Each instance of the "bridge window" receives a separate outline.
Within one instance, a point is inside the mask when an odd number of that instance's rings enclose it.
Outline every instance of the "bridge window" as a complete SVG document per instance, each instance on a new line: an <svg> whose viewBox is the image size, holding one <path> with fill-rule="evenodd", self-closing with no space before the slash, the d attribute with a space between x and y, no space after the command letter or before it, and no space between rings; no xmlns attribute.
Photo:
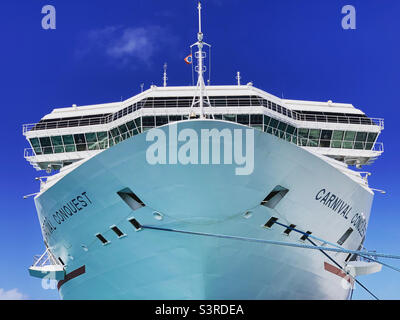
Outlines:
<svg viewBox="0 0 400 320"><path fill-rule="evenodd" d="M286 130L287 124L284 122L279 122L278 127L278 128L281 132L281 133L285 131Z"/></svg>
<svg viewBox="0 0 400 320"><path fill-rule="evenodd" d="M160 126L164 125L168 123L168 116L156 116L156 126Z"/></svg>
<svg viewBox="0 0 400 320"><path fill-rule="evenodd" d="M87 148L85 136L84 134L74 134L74 139L76 146L77 151L83 151L87 150Z"/></svg>
<svg viewBox="0 0 400 320"><path fill-rule="evenodd" d="M38 138L32 138L31 137L30 142L33 148L36 155L38 155L42 154L42 151L39 140Z"/></svg>
<svg viewBox="0 0 400 320"><path fill-rule="evenodd" d="M333 130L322 130L321 135L321 139L319 145L320 147L324 147L329 148L331 143L332 131Z"/></svg>
<svg viewBox="0 0 400 320"><path fill-rule="evenodd" d="M357 132L356 135L354 147L356 149L365 149L365 143L367 136L367 132Z"/></svg>
<svg viewBox="0 0 400 320"><path fill-rule="evenodd" d="M97 138L99 146L100 149L104 149L107 148L108 142L108 133L106 132L97 132Z"/></svg>
<svg viewBox="0 0 400 320"><path fill-rule="evenodd" d="M279 121L273 118L272 117L269 125L269 126L267 130L268 133L272 134L277 135L278 131L277 130L278 124L279 126Z"/></svg>
<svg viewBox="0 0 400 320"><path fill-rule="evenodd" d="M49 137L41 137L43 138L39 138L42 149L44 154L52 154L53 152L52 146L51 145L51 141Z"/></svg>
<svg viewBox="0 0 400 320"><path fill-rule="evenodd" d="M65 151L68 152L75 152L76 150L73 137L72 135L64 135L66 136L62 136L63 142L65 146Z"/></svg>
<svg viewBox="0 0 400 320"><path fill-rule="evenodd" d="M110 130L111 136L113 137L117 137L119 134L119 130L116 128L114 128Z"/></svg>
<svg viewBox="0 0 400 320"><path fill-rule="evenodd" d="M371 150L375 141L377 137L377 133L375 133L369 132L368 135L367 139L366 148L367 150Z"/></svg>
<svg viewBox="0 0 400 320"><path fill-rule="evenodd" d="M142 116L143 125L144 129L146 127L151 127L152 129L155 125L155 121L154 116L144 116L143 118Z"/></svg>
<svg viewBox="0 0 400 320"><path fill-rule="evenodd" d="M331 146L333 148L341 148L342 146L342 142L344 135L344 131L340 131L337 130L333 131Z"/></svg>
<svg viewBox="0 0 400 320"><path fill-rule="evenodd" d="M170 115L169 118L169 122L173 122L180 121L182 120L182 116L180 115ZM220 116L222 117L221 114Z"/></svg>
<svg viewBox="0 0 400 320"><path fill-rule="evenodd" d="M51 136L51 141L54 148L54 153L62 153L64 152L64 148L61 136L53 136L52 138Z"/></svg>
<svg viewBox="0 0 400 320"><path fill-rule="evenodd" d="M300 128L299 130L298 128L298 136L300 141L299 141L301 146L306 146L307 144L309 132L309 129L304 128Z"/></svg>
<svg viewBox="0 0 400 320"><path fill-rule="evenodd" d="M96 133L86 133L85 136L88 146L89 151L90 150L94 150L98 149L97 138Z"/></svg>
<svg viewBox="0 0 400 320"><path fill-rule="evenodd" d="M130 137L131 136L126 125L124 124L118 127L121 134L121 140L124 140Z"/></svg>
<svg viewBox="0 0 400 320"><path fill-rule="evenodd" d="M271 118L265 115L263 116L264 118L264 131L266 131L266 127L268 126L271 119Z"/></svg>
<svg viewBox="0 0 400 320"><path fill-rule="evenodd" d="M133 121L128 122L126 125L128 129L131 136L137 135L139 133L139 129L136 126L135 121L131 120Z"/></svg>
<svg viewBox="0 0 400 320"><path fill-rule="evenodd" d="M263 124L263 116L260 114L253 114L250 116L251 124L253 124L258 125Z"/></svg>
<svg viewBox="0 0 400 320"><path fill-rule="evenodd" d="M234 115L224 114L223 116L223 120L229 121L236 122L236 115Z"/></svg>
<svg viewBox="0 0 400 320"><path fill-rule="evenodd" d="M309 140L307 146L314 147L318 146L320 137L321 131L320 129L310 129L309 136Z"/></svg>
<svg viewBox="0 0 400 320"><path fill-rule="evenodd" d="M253 127L262 131L263 129L263 115L259 114L254 114L250 115L250 125Z"/></svg>
<svg viewBox="0 0 400 320"><path fill-rule="evenodd" d="M141 118L139 118L141 117L137 118L134 120L136 125L137 130L140 132L142 131L141 128L142 124L141 126L142 121L141 123Z"/></svg>
<svg viewBox="0 0 400 320"><path fill-rule="evenodd" d="M249 124L249 115L238 114L237 117L237 123L243 124L248 126Z"/></svg>
<svg viewBox="0 0 400 320"><path fill-rule="evenodd" d="M346 131L345 134L344 139L343 148L348 149L353 149L356 132L352 131Z"/></svg>

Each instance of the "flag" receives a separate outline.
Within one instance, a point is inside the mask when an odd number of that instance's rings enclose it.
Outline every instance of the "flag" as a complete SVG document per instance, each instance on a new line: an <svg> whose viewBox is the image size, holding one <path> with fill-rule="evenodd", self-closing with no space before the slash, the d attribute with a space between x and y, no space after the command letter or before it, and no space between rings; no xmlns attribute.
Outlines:
<svg viewBox="0 0 400 320"><path fill-rule="evenodd" d="M187 56L184 60L187 64L191 64L192 62L192 54L191 54Z"/></svg>

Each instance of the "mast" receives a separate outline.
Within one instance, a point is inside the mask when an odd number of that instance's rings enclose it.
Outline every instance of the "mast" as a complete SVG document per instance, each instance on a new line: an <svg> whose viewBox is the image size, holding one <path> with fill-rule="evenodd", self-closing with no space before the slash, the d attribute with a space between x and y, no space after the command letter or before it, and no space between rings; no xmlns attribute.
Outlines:
<svg viewBox="0 0 400 320"><path fill-rule="evenodd" d="M195 69L198 75L198 78L196 88L196 93L192 103L191 112L193 108L197 103L199 105L200 113L199 115L201 119L204 119L205 117L204 109L205 97L206 96L205 91L204 73L206 69L204 65L203 60L206 55L202 48L205 46L212 47L203 41L202 25L201 14L201 10L202 8L199 0L197 10L198 8L198 28L199 26L197 37L198 41L191 46L191 48L197 45L198 51L194 53L197 60L197 65ZM199 99L196 102L196 97Z"/></svg>
<svg viewBox="0 0 400 320"><path fill-rule="evenodd" d="M241 77L240 73L238 70L236 78L237 80L237 85L239 86L242 84L240 83Z"/></svg>
<svg viewBox="0 0 400 320"><path fill-rule="evenodd" d="M163 80L163 87L166 87L167 85L167 79L168 81L167 74L167 63L164 63L164 67Z"/></svg>

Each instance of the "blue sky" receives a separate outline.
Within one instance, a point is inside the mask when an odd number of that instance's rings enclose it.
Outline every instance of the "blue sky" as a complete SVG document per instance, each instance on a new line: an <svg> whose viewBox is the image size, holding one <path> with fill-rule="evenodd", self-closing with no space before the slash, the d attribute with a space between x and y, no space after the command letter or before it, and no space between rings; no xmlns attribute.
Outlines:
<svg viewBox="0 0 400 320"><path fill-rule="evenodd" d="M128 0L124 1L61 0L2 0L0 4L0 94L3 118L1 128L4 145L1 158L0 212L0 298L6 296L34 299L58 299L57 290L43 290L40 281L29 277L27 267L31 264L33 255L42 252L44 248L32 198L24 201L21 196L37 191L39 186L34 179L39 174L23 159L23 148L28 147L22 134L22 124L36 122L55 107L119 101L140 92L140 82L147 88L152 84L161 85L163 63L168 62L168 76L170 85L188 85L191 81L191 69L182 61L189 52L189 45L195 42L196 22L195 1ZM369 180L372 187L387 190L387 195L376 194L365 244L367 248L400 255L400 242L398 204L400 194L398 160L397 118L400 114L398 100L400 69L400 44L398 40L400 4L399 0L352 0L348 1L292 0L209 0L203 2L205 41L213 45L211 83L216 84L234 84L236 72L240 69L244 82L253 81L255 86L281 97L297 99L343 102L352 103L372 117L385 117L385 129L380 139L385 145L385 154L371 166L364 168L373 173ZM400 299L400 274L384 268L381 273L358 278L381 299ZM41 9L46 3L56 7L56 30L42 30L41 25ZM341 8L349 3L356 8L356 30L343 30ZM356 288L353 298L370 299L361 288Z"/></svg>

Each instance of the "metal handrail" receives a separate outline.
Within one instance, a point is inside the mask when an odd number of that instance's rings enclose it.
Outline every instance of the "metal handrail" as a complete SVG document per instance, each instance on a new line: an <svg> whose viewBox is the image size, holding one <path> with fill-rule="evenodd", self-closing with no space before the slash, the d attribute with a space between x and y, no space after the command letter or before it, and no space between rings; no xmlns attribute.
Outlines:
<svg viewBox="0 0 400 320"><path fill-rule="evenodd" d="M45 251L42 255L35 255L33 258L33 262L32 266L37 267L41 267L49 265L60 265L60 263L55 259L47 247Z"/></svg>
<svg viewBox="0 0 400 320"><path fill-rule="evenodd" d="M302 114L292 111L293 119L298 121L319 122L346 124L370 125L374 125L379 126L382 130L384 127L384 119L380 118L353 117L347 116L320 115L316 115Z"/></svg>
<svg viewBox="0 0 400 320"><path fill-rule="evenodd" d="M100 150L104 150L109 148L109 144L108 139L104 146L106 147L102 147L98 141L95 145L88 147L88 143L76 144L63 145L43 147L29 148L24 148L24 157L25 159L36 156L41 155L48 155L68 153L75 152L84 152Z"/></svg>
<svg viewBox="0 0 400 320"><path fill-rule="evenodd" d="M260 97L246 97L235 97L216 99L217 98L210 99L212 107L215 107L215 111L222 107L250 107L255 106L260 107L264 107L281 115L297 121L318 122L345 124L370 125L374 125L379 126L382 130L384 127L384 119L378 118L325 115L321 115L303 114L278 105ZM32 124L23 124L23 134L29 131L36 130L58 129L62 128L83 126L100 125L109 123L143 108L149 109L172 108L190 108L190 97L182 97L177 99L154 100L147 98L146 101L141 101L129 106L114 113L103 117L97 117L81 119L50 121L40 122Z"/></svg>
<svg viewBox="0 0 400 320"><path fill-rule="evenodd" d="M267 126L265 132L271 131L270 133L281 138L293 143L301 147L331 148L332 149L358 150L363 150L379 152L384 152L383 142L367 142L355 141L335 140L317 139L307 138L303 138L297 135L290 134L285 131L273 127ZM346 142L352 145L352 147L344 147ZM336 141L338 146L340 142L340 147L333 147ZM356 144L358 144L362 147L355 148ZM329 144L329 146L324 146L324 144ZM370 150L368 147L372 145Z"/></svg>
<svg viewBox="0 0 400 320"><path fill-rule="evenodd" d="M383 143L379 142L364 142L356 141L334 140L319 139L303 138L297 135L291 134L282 130L268 126L263 126L266 127L264 131L274 135L287 141L295 144L301 147L329 148L333 149L358 150L364 150L376 152L384 152ZM28 148L24 149L24 158L26 159L40 155L48 155L75 152L83 152L100 150L104 150L110 147L110 141L114 145L132 136L132 132L125 132L114 137L110 137L106 140L92 144L90 143L74 144L53 146L32 148ZM259 127L263 127L260 123ZM336 144L336 148L332 146ZM352 147L344 147L347 145Z"/></svg>

